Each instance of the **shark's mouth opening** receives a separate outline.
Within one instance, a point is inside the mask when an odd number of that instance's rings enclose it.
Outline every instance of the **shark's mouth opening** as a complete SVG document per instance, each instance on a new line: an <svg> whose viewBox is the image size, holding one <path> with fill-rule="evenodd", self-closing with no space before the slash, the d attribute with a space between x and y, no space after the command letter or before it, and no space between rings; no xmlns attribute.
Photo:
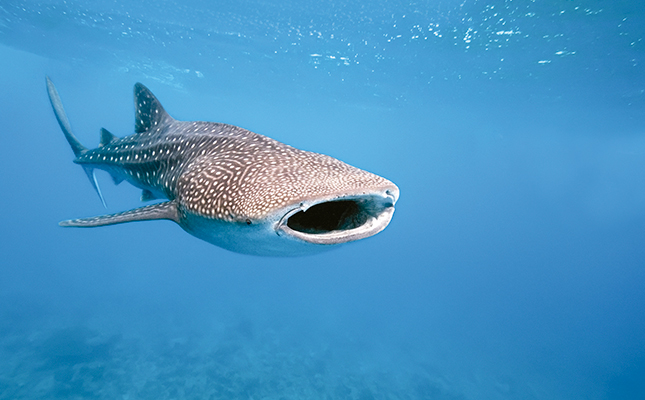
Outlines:
<svg viewBox="0 0 645 400"><path fill-rule="evenodd" d="M380 194L353 196L316 203L307 207L304 204L286 214L280 222L278 230L303 241L318 244L338 244L356 240L371 236L381 231L387 226L393 215L396 198L389 193Z"/></svg>
<svg viewBox="0 0 645 400"><path fill-rule="evenodd" d="M354 229L363 225L368 219L370 215L356 200L338 200L317 204L304 211L300 211L292 215L287 221L287 226L292 229L299 232L311 234L319 234L339 230L345 230Z"/></svg>

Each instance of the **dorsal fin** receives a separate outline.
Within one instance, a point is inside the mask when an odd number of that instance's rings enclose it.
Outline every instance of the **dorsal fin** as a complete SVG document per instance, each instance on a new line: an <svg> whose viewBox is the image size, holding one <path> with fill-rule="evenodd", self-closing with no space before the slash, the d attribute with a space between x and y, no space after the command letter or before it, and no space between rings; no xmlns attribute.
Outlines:
<svg viewBox="0 0 645 400"><path fill-rule="evenodd" d="M156 127L169 123L173 119L166 112L161 104L158 100L147 87L140 83L136 83L134 87L135 115L135 133L142 133L155 128Z"/></svg>
<svg viewBox="0 0 645 400"><path fill-rule="evenodd" d="M118 139L117 137L104 128L101 128L100 136L100 140L99 147L102 147Z"/></svg>

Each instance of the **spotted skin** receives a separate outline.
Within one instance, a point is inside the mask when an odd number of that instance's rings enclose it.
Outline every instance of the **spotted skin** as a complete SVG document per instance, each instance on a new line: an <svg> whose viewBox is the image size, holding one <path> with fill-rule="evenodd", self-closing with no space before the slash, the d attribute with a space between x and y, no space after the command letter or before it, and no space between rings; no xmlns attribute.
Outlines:
<svg viewBox="0 0 645 400"><path fill-rule="evenodd" d="M103 128L99 148L85 149L75 138L67 121L59 97L51 81L47 79L50 99L60 124L76 155L75 162L91 172L96 168L108 171L116 183L125 180L143 190L142 199L165 198L169 201L121 213L61 222L63 226L89 227L152 219L171 219L195 236L232 250L253 254L284 255L304 253L291 244L280 250L272 250L274 238L259 240L260 247L271 247L267 250L253 251L254 243L239 243L243 240L253 241L257 235L249 228L239 236L242 226L266 227L272 224L272 236L288 236L290 241L315 243L298 232L298 238L283 234L290 229L278 230L278 222L284 220L286 214L299 207L303 209L321 202L345 198L382 202L390 218L399 189L387 179L349 165L326 155L300 150L236 126L221 123L178 121L169 116L154 95L139 82L134 86L135 108L135 133L119 139ZM239 239L231 239L230 234L238 235Z"/></svg>

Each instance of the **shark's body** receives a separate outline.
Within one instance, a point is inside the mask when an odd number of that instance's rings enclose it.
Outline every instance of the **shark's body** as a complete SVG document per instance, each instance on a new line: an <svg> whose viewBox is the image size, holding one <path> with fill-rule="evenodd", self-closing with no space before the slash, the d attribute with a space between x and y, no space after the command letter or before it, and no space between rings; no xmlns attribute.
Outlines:
<svg viewBox="0 0 645 400"><path fill-rule="evenodd" d="M60 226L93 227L141 220L168 219L174 221L190 234L209 242L235 252L259 255L301 255L326 249L333 245L369 237L383 230L391 219L399 193L397 186L383 178L351 166L331 157L294 148L269 138L235 126L219 123L178 121L169 116L155 97L146 87L138 83L134 87L136 112L135 134L119 139L102 128L100 146L95 149L86 149L74 136L53 83L47 78L48 93L58 121L76 156L75 162L83 166L102 200L93 172L95 168L108 171L116 183L126 180L143 191L142 200L169 199L163 202L121 213L60 222Z"/></svg>

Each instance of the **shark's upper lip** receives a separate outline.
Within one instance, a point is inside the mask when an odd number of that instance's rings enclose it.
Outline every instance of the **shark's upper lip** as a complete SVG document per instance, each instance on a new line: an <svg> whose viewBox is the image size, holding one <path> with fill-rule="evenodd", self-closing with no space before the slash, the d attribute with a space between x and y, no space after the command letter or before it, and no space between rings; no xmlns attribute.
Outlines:
<svg viewBox="0 0 645 400"><path fill-rule="evenodd" d="M394 207L399 193L398 188L394 187L372 192L360 192L302 202L287 211L276 225L276 233L314 244L339 244L369 237L383 230L388 224L394 212Z"/></svg>

